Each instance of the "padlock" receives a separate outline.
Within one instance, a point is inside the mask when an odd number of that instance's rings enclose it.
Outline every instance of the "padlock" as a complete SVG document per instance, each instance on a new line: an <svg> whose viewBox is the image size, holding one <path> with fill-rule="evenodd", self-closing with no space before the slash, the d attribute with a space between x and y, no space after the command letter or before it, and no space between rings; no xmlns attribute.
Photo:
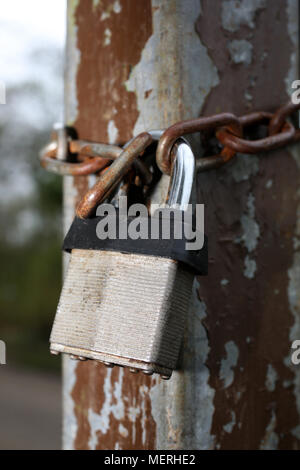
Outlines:
<svg viewBox="0 0 300 470"><path fill-rule="evenodd" d="M84 219L76 217L64 242L64 250L72 252L50 339L52 354L66 353L79 360L93 359L102 362L108 367L118 366L129 367L131 372L136 373L141 370L145 375L160 374L163 379L169 379L177 364L195 273L206 274L207 268L207 245L196 252L184 250L184 239L165 240L161 239L138 240L116 239L99 240L96 233L99 217ZM182 140L177 144L167 203L167 207L175 207L181 213L189 202L193 184L195 163L193 154L189 145Z"/></svg>

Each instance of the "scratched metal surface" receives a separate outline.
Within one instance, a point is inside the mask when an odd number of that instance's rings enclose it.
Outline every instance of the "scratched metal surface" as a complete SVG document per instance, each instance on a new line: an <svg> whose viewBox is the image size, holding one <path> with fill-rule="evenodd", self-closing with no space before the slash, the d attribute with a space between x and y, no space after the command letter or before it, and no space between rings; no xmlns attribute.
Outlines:
<svg viewBox="0 0 300 470"><path fill-rule="evenodd" d="M101 361L158 373L168 377L176 367L188 308L193 284L193 274L180 267L176 261L153 256L73 249L50 338L51 350L87 357Z"/></svg>
<svg viewBox="0 0 300 470"><path fill-rule="evenodd" d="M296 449L300 447L300 369L290 363L291 340L300 338L299 291L300 266L299 243L299 152L294 149L275 151L271 155L241 156L229 167L199 176L198 202L206 203L206 226L210 242L210 275L194 287L180 368L168 383L141 375L133 376L124 369L109 370L94 362L78 364L64 360L64 447L79 449L235 449ZM294 0L213 0L136 1L128 0L69 0L66 78L66 120L78 128L80 138L115 143L125 141L146 128L165 127L180 119L223 111L232 111L239 114L256 109L271 109L286 101L291 81L297 78L298 38L298 2ZM85 177L65 178L65 229L71 223L76 202L92 182ZM167 178L160 190L166 191Z"/></svg>

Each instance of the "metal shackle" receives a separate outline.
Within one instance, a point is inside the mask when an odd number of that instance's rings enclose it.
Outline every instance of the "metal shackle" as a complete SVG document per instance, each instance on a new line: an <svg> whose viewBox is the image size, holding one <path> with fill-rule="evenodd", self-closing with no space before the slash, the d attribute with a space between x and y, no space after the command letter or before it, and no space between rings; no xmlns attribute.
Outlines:
<svg viewBox="0 0 300 470"><path fill-rule="evenodd" d="M171 152L174 154L173 164L167 201L167 206L171 207L175 206L178 210L185 210L185 206L190 202L194 180L195 168L195 157L190 146L185 139L181 138L176 141Z"/></svg>
<svg viewBox="0 0 300 470"><path fill-rule="evenodd" d="M124 147L123 151L117 160L115 160L104 174L100 176L99 180L95 184L84 196L77 207L76 214L79 218L87 218L94 212L96 208L116 187L130 166L140 154L144 152L149 145L160 136L161 132L151 131L139 135L133 139ZM177 205L177 207L184 207L189 201L192 189L195 167L195 159L192 151L190 147L184 139L181 138L174 144L173 149L176 153L174 159L173 172L170 183L169 194L167 201L167 206Z"/></svg>

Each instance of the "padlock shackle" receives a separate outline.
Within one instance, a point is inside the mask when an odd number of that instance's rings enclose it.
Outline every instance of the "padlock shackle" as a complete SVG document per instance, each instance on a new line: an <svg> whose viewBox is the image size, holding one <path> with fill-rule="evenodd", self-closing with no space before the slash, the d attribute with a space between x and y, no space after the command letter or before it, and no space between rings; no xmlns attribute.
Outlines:
<svg viewBox="0 0 300 470"><path fill-rule="evenodd" d="M76 211L77 217L84 219L88 218L95 210L98 205L114 190L129 168L139 155L143 153L149 145L160 138L163 132L161 131L150 131L140 134L127 143L120 155L102 175L92 188L86 193L78 205ZM194 177L195 165L195 159L192 150L185 139L181 138L173 145L172 154L174 161L166 205L170 206L177 205L177 207L183 210L186 204L188 204L190 199Z"/></svg>
<svg viewBox="0 0 300 470"><path fill-rule="evenodd" d="M186 205L189 204L191 197L194 180L195 168L195 158L190 146L184 138L179 138L172 148L172 159L173 163L170 184L168 194L168 198L166 204L170 207L175 206L180 210L185 210Z"/></svg>

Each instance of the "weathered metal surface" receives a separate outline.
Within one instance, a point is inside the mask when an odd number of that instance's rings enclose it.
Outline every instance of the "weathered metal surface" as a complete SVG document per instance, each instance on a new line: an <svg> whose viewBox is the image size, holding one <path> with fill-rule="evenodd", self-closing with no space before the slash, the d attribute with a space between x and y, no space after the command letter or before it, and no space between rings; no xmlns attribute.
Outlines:
<svg viewBox="0 0 300 470"><path fill-rule="evenodd" d="M198 176L199 189L198 202L206 203L206 227L209 235L211 260L209 276L194 288L180 367L168 383L138 375L134 376L122 369L109 370L94 362L78 364L64 360L64 447L80 449L119 449L299 448L300 370L290 362L291 341L300 338L299 294L300 272L299 242L300 232L297 216L300 210L298 198L300 162L299 151L276 150L272 155L240 156L229 166ZM107 1L78 0L69 2L66 90L66 113L68 123L75 123L82 139L115 143L122 143L142 131L153 128L165 128L179 120L222 112L232 112L238 115L257 109L272 109L286 101L291 80L297 78L298 30L298 2L294 0L229 0L217 1L179 0ZM89 186L88 179L66 178L66 225L70 224L75 205ZM168 178L164 177L155 197L164 198L168 185Z"/></svg>
<svg viewBox="0 0 300 470"><path fill-rule="evenodd" d="M208 278L201 283L200 295L207 308L205 324L209 334L211 351L207 363L210 370L210 384L215 391L214 403L215 409L211 431L215 438L215 446L222 449L299 448L299 370L290 363L291 331L299 336L299 311L298 294L294 290L299 277L295 278L297 250L296 240L299 180L299 157L294 158L288 149L273 151L271 155L240 156L233 166L222 169L209 177L199 176L202 197L206 203L207 226L210 231L210 253L213 258ZM249 110L272 109L285 101L291 85L286 77L297 77L296 63L291 64L291 58L298 50L297 38L290 37L290 29L298 30L298 1L284 1L238 2L238 8L234 10L232 1L223 1L220 10L213 9L212 2L204 0L202 4L202 15L197 24L197 29L222 77L220 85L213 90L206 102L203 112L207 114L220 110L242 114ZM245 41L251 45L252 56L249 64L228 56L227 46L234 41ZM242 42L239 59L245 57L245 46ZM222 27L211 29L211 22L215 22ZM293 288L290 278L293 265Z"/></svg>
<svg viewBox="0 0 300 470"><path fill-rule="evenodd" d="M70 261L51 335L51 351L59 353L66 353L81 359L94 359L112 367L119 365L133 369L136 373L140 371L148 375L157 373L168 380L176 367L192 289L194 275L171 259L126 253L73 249ZM172 301L165 302L172 291Z"/></svg>

